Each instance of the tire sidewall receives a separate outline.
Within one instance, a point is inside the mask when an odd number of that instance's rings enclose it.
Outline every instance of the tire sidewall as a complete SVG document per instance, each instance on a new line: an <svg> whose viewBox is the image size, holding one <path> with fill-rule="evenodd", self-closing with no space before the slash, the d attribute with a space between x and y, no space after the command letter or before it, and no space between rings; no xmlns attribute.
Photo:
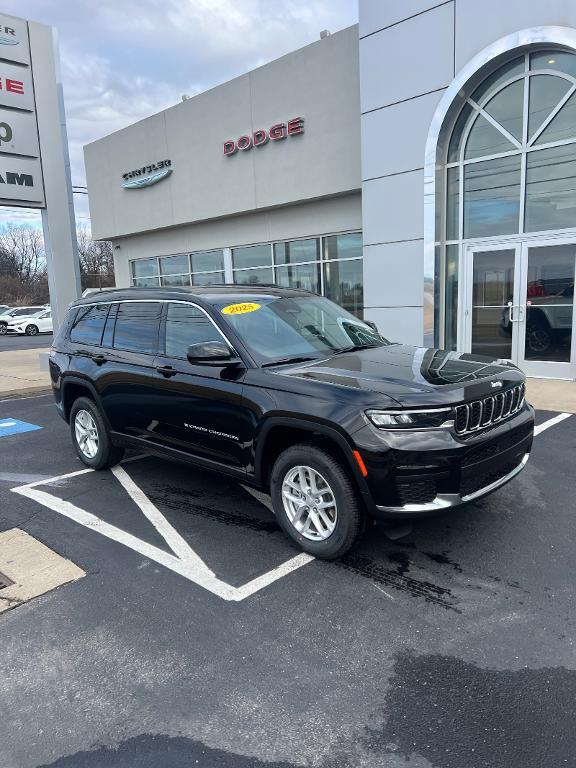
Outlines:
<svg viewBox="0 0 576 768"><path fill-rule="evenodd" d="M329 455L314 446L295 446L283 452L274 465L271 477L271 495L274 512L280 525L287 535L297 543L299 547L309 553L322 558L333 558L338 556L349 548L351 542L355 540L357 534L358 498L357 493L345 469ZM282 498L282 486L285 475L296 465L301 465L311 467L321 474L330 486L335 498L337 507L337 520L335 529L328 539L321 541L314 541L306 538L295 529L287 517Z"/></svg>
<svg viewBox="0 0 576 768"><path fill-rule="evenodd" d="M111 443L106 426L98 409L94 402L87 398L81 397L74 402L70 412L70 425L72 441L76 453L82 462L93 469L99 469L105 467ZM86 457L81 450L77 442L75 432L75 423L76 415L81 410L85 410L92 416L98 432L98 450L96 454L93 458Z"/></svg>

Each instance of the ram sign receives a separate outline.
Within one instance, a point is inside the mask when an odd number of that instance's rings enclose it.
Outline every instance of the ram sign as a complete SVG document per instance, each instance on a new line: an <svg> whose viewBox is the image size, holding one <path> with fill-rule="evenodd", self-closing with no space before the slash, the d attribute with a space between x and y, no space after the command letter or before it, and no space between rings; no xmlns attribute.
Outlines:
<svg viewBox="0 0 576 768"><path fill-rule="evenodd" d="M33 82L33 72L27 24L22 20L0 14L0 154L0 205L24 205L28 207L43 207L45 203Z"/></svg>

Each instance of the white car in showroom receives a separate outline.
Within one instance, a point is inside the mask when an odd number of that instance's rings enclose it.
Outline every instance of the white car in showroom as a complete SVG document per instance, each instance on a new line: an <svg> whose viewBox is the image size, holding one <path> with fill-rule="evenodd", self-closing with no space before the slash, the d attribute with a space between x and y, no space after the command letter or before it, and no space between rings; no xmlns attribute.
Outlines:
<svg viewBox="0 0 576 768"><path fill-rule="evenodd" d="M24 334L30 336L34 336L40 333L53 333L53 328L52 315L51 310L44 310L35 313L16 317L10 320L7 325L7 333Z"/></svg>

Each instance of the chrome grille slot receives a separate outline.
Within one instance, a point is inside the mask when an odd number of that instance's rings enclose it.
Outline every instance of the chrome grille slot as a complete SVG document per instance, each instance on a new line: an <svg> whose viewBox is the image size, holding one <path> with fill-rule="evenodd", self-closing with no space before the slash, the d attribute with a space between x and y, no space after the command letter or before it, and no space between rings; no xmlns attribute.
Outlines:
<svg viewBox="0 0 576 768"><path fill-rule="evenodd" d="M484 399L484 403L483 414L481 422L481 426L485 426L489 425L492 421L494 413L494 398L490 396Z"/></svg>
<svg viewBox="0 0 576 768"><path fill-rule="evenodd" d="M494 396L488 396L483 399L460 405L455 407L454 425L456 433L460 435L483 429L518 412L524 406L525 388L524 383L512 388L503 393L499 393Z"/></svg>
<svg viewBox="0 0 576 768"><path fill-rule="evenodd" d="M494 411L493 422L499 420L502 416L504 401L504 395L500 393L495 396L495 407Z"/></svg>
<svg viewBox="0 0 576 768"><path fill-rule="evenodd" d="M474 401L470 406L470 417L468 427L470 431L477 429L480 425L482 416L482 401Z"/></svg>
<svg viewBox="0 0 576 768"><path fill-rule="evenodd" d="M461 405L456 408L455 423L455 428L458 433L462 433L467 430L468 422L468 410L469 410L467 405Z"/></svg>

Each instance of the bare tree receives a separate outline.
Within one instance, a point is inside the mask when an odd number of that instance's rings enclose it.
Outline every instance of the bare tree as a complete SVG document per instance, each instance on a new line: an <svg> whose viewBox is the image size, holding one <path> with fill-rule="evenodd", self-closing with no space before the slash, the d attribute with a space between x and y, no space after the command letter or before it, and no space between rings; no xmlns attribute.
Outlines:
<svg viewBox="0 0 576 768"><path fill-rule="evenodd" d="M0 229L0 303L18 304L31 303L46 303L49 299L45 253L42 234L39 228L26 224L22 225L8 224ZM78 227L77 237L82 288L95 287L108 287L114 285L114 269L111 243L104 241L93 241L87 227Z"/></svg>
<svg viewBox="0 0 576 768"><path fill-rule="evenodd" d="M111 242L107 241L92 241L89 231L86 227L77 227L77 238L82 284L82 288L93 287L109 287L114 285L114 266Z"/></svg>

